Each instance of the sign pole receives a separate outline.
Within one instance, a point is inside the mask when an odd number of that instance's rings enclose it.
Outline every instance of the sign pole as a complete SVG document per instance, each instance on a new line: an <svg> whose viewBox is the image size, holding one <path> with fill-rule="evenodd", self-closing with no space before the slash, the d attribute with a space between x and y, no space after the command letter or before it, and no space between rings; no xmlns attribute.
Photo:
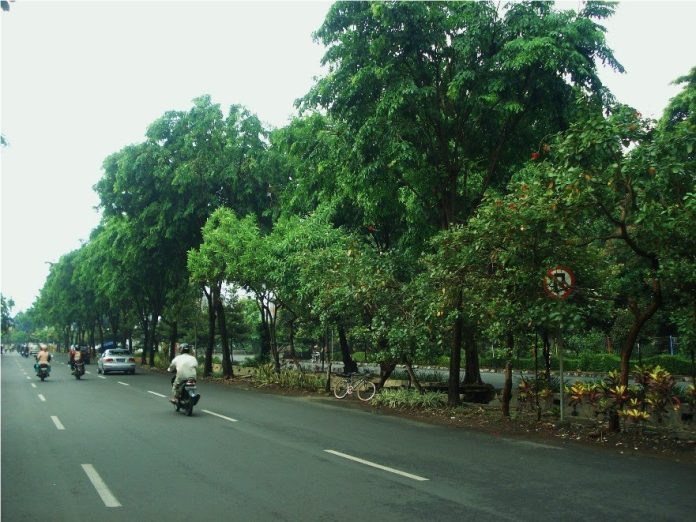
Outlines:
<svg viewBox="0 0 696 522"><path fill-rule="evenodd" d="M563 343L561 334L560 325L557 332L557 344L559 360L559 375L560 397L560 421L564 423L564 380L563 357Z"/></svg>
<svg viewBox="0 0 696 522"><path fill-rule="evenodd" d="M570 268L559 265L546 271L543 283L543 288L548 297L555 300L565 300L571 295L575 287L575 276L573 272ZM561 422L564 422L565 416L564 393L563 345L560 322L557 328L557 340L556 344L559 358L560 418Z"/></svg>

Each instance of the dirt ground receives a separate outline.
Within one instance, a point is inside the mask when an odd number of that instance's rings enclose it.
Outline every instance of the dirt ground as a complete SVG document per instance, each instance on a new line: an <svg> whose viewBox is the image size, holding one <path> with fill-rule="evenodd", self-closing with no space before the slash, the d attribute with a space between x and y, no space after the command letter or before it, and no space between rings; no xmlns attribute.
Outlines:
<svg viewBox="0 0 696 522"><path fill-rule="evenodd" d="M524 412L512 412L511 418L503 418L499 406L465 403L456 409L446 408L430 411L407 409L396 409L364 403L355 399L337 399L325 392L311 392L284 388L274 385L255 386L250 379L236 378L231 380L209 379L231 386L284 395L305 397L309 399L335 401L337 405L356 408L380 414L391 415L432 424L443 425L485 433L493 437L516 438L556 445L582 445L623 455L667 459L672 461L696 464L696 425L692 422L677 434L673 431L648 427L642 430L633 428L620 433L615 433L596 423L573 418L563 423L557 418L543 417L538 421L536 413Z"/></svg>

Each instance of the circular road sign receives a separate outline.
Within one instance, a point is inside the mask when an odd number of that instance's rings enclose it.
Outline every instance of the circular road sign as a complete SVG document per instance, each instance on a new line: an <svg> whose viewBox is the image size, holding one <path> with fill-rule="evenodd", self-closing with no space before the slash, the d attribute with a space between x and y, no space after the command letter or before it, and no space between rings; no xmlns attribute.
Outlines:
<svg viewBox="0 0 696 522"><path fill-rule="evenodd" d="M544 290L547 296L553 299L565 299L571 295L575 287L575 276L573 272L570 268L559 265L548 270L545 275L543 283Z"/></svg>

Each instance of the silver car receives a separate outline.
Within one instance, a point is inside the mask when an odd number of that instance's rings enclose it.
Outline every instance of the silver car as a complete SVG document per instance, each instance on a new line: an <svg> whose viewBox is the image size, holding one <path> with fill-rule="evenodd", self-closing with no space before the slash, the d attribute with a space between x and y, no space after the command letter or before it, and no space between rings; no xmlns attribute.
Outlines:
<svg viewBox="0 0 696 522"><path fill-rule="evenodd" d="M133 374L135 373L136 365L135 359L132 353L124 349L106 349L99 358L97 364L97 372L105 374L112 372L120 372Z"/></svg>

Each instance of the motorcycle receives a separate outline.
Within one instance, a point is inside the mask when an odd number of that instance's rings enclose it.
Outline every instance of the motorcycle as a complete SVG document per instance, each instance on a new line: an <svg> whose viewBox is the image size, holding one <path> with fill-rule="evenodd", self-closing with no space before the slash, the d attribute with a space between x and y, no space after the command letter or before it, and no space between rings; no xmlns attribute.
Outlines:
<svg viewBox="0 0 696 522"><path fill-rule="evenodd" d="M200 394L197 393L196 382L196 378L190 378L184 382L180 386L179 392L174 403L177 412L183 409L187 416L191 416L193 412L193 409L200 399ZM171 382L173 383L176 377L176 373L172 378Z"/></svg>
<svg viewBox="0 0 696 522"><path fill-rule="evenodd" d="M73 365L73 369L72 373L78 381L81 377L81 376L85 374L85 370L84 363L82 362L74 362Z"/></svg>
<svg viewBox="0 0 696 522"><path fill-rule="evenodd" d="M50 374L50 367L51 366L46 363L41 363L38 365L37 372L37 376L41 379L42 383Z"/></svg>

